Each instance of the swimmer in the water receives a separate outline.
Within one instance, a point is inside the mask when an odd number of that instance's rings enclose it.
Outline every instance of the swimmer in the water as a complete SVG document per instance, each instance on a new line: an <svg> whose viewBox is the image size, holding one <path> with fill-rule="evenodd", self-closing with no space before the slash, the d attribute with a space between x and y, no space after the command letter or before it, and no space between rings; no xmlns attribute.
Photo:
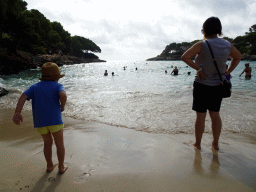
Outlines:
<svg viewBox="0 0 256 192"><path fill-rule="evenodd" d="M178 75L178 70L176 65L175 67L171 74Z"/></svg>

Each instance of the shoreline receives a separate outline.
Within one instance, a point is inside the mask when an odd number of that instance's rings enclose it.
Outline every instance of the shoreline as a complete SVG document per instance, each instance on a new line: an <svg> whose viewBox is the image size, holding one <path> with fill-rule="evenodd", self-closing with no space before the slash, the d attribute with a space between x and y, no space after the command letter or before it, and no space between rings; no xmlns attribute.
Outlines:
<svg viewBox="0 0 256 192"><path fill-rule="evenodd" d="M66 151L65 162L69 169L62 175L57 175L57 167L50 173L45 173L46 164L43 153L43 143L40 135L33 127L31 111L23 111L24 121L20 127L11 122L13 110L0 108L0 145L1 155L0 160L1 164L0 191L13 191L17 190L28 191L98 191L175 191L256 191L256 185L255 180L256 162L255 146L256 142L256 134L229 134L221 135L220 142L220 152L211 151L211 134L204 134L202 145L202 151L194 150L192 144L194 140L194 134L154 134L92 122L78 120L63 116L64 126L64 139ZM53 161L57 164L56 150L53 146Z"/></svg>

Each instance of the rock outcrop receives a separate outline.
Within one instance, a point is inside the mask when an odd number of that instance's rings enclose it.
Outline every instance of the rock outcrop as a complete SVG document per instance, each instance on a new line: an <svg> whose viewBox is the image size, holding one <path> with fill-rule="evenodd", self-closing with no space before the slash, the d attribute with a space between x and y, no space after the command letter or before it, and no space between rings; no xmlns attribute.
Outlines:
<svg viewBox="0 0 256 192"><path fill-rule="evenodd" d="M8 94L8 91L5 89L1 87L0 88L0 97L5 95Z"/></svg>
<svg viewBox="0 0 256 192"><path fill-rule="evenodd" d="M75 57L75 56L66 55L54 54L55 55L42 54L34 55L29 53L18 51L18 55L12 55L10 56L6 54L8 53L3 52L1 53L0 58L0 75L8 75L13 74L29 69L34 69L38 67L41 67L44 63L49 62L53 62L59 65L59 66L66 65L78 64L83 63L102 62L106 62L106 61L98 59L92 59Z"/></svg>

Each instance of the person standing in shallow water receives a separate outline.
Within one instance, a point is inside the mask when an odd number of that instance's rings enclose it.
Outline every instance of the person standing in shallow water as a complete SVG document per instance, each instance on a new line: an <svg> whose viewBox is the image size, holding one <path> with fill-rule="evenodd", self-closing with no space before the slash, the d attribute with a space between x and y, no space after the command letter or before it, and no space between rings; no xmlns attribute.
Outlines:
<svg viewBox="0 0 256 192"><path fill-rule="evenodd" d="M208 109L211 120L213 137L212 148L215 150L219 150L219 139L222 127L222 123L219 112L221 106L222 98L220 94L220 87L221 81L219 77L215 66L209 49L207 45L206 40L208 41L211 47L217 63L218 67L223 79L235 69L241 59L241 55L239 51L229 42L225 40L218 37L222 35L222 26L220 20L216 17L210 17L204 22L202 32L204 36L205 40L204 41L201 41L195 44L184 53L181 58L185 63L197 71L197 75L194 82L193 89L193 105L192 109L196 111L195 134L196 140L194 144L195 148L201 150L201 142L205 127L205 120ZM229 67L226 71L226 63L230 55L232 59ZM191 59L196 55L195 62Z"/></svg>
<svg viewBox="0 0 256 192"><path fill-rule="evenodd" d="M171 74L178 75L178 69L176 65Z"/></svg>
<svg viewBox="0 0 256 192"><path fill-rule="evenodd" d="M250 66L249 68L249 63L245 63L245 68L241 74L240 73L239 78L245 71L245 77L246 79L250 79L251 77L251 72L252 70Z"/></svg>

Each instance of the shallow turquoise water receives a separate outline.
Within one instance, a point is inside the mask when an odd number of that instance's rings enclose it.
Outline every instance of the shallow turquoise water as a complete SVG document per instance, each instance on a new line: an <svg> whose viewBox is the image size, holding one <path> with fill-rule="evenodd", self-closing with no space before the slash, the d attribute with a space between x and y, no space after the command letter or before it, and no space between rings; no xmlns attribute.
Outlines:
<svg viewBox="0 0 256 192"><path fill-rule="evenodd" d="M67 106L64 115L88 121L93 121L130 128L142 131L158 133L192 133L194 129L194 125L195 113L191 110L193 82L196 72L181 61L144 61L138 62L116 61L103 63L97 63L70 65L59 67L66 76L59 81L63 84L68 96ZM249 62L253 70L251 80L245 80L244 76L238 77L243 70L245 61L241 61L237 68L232 73L233 94L231 98L223 101L221 112L224 132L255 132L255 127L256 123L255 119L256 73L255 62ZM40 69L24 71L18 75L0 76L0 85L9 90L11 94L0 98L0 105L3 107L14 108L18 98L22 92L26 90L30 85L37 82L40 75ZM179 70L179 76L174 76L170 75L173 66L178 66ZM210 133L210 121L207 117L206 131ZM28 110L31 106L30 101L24 108ZM105 70L108 70L109 76L103 76ZM191 70L191 75L186 74ZM115 72L113 77L110 72ZM127 66L125 71L123 66ZM138 70L134 70L137 66Z"/></svg>

